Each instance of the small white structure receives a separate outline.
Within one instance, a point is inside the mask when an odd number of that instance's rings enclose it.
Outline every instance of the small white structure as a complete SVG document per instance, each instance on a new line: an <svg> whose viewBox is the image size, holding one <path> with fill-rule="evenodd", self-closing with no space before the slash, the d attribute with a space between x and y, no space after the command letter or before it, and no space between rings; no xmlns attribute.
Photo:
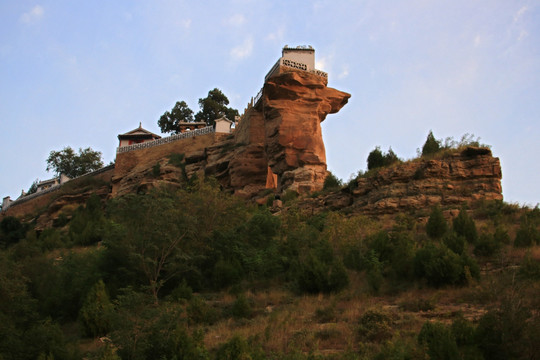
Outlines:
<svg viewBox="0 0 540 360"><path fill-rule="evenodd" d="M290 47L286 45L282 50L282 55L270 70L265 77L265 82L272 76L280 73L280 67L286 67L304 71L314 73L325 78L328 78L328 74L323 71L315 69L315 51L311 45L304 46ZM257 103L256 99L255 103Z"/></svg>
<svg viewBox="0 0 540 360"><path fill-rule="evenodd" d="M311 45L303 46L298 46L293 48L286 46L282 50L282 59L306 65L306 69L302 70L310 71L315 69L315 51Z"/></svg>
<svg viewBox="0 0 540 360"><path fill-rule="evenodd" d="M59 174L61 175L58 177L42 181L38 183L37 184L37 188L36 192L41 192L49 189L55 186L64 184L70 180L72 180L70 178L63 174Z"/></svg>
<svg viewBox="0 0 540 360"><path fill-rule="evenodd" d="M215 132L218 133L231 133L231 129L233 122L229 120L224 116L220 118L215 120Z"/></svg>
<svg viewBox="0 0 540 360"><path fill-rule="evenodd" d="M11 200L10 196L7 196L3 198L2 207L2 211L6 211L10 206L12 202L13 204L13 200Z"/></svg>

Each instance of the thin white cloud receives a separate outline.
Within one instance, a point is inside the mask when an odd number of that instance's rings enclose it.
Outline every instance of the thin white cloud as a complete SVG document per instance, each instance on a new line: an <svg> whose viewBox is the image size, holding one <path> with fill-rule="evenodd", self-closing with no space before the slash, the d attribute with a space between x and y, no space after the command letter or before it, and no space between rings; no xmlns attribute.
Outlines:
<svg viewBox="0 0 540 360"><path fill-rule="evenodd" d="M191 27L192 21L191 19L183 19L179 21L180 25L186 29L189 29Z"/></svg>
<svg viewBox="0 0 540 360"><path fill-rule="evenodd" d="M322 57L317 60L316 59L315 68L317 69L325 71L328 71L328 62L326 57Z"/></svg>
<svg viewBox="0 0 540 360"><path fill-rule="evenodd" d="M514 22L518 22L523 15L528 11L528 7L527 6L523 6L518 10L514 16Z"/></svg>
<svg viewBox="0 0 540 360"><path fill-rule="evenodd" d="M34 23L38 21L43 17L44 13L44 9L43 7L39 5L35 5L31 10L21 15L20 20L22 23L29 24Z"/></svg>
<svg viewBox="0 0 540 360"><path fill-rule="evenodd" d="M480 35L476 35L474 39L474 47L477 47L481 45L481 42L482 40Z"/></svg>
<svg viewBox="0 0 540 360"><path fill-rule="evenodd" d="M246 21L245 17L241 14L235 14L230 17L231 18L226 19L225 23L228 25L238 27L243 25Z"/></svg>
<svg viewBox="0 0 540 360"><path fill-rule="evenodd" d="M280 26L275 32L271 33L266 36L266 40L271 41L283 41L285 32L285 28L284 26Z"/></svg>
<svg viewBox="0 0 540 360"><path fill-rule="evenodd" d="M519 35L517 39L518 42L520 42L526 38L529 34L526 30L521 30Z"/></svg>
<svg viewBox="0 0 540 360"><path fill-rule="evenodd" d="M349 73L349 67L348 65L344 65L341 72L338 76L339 79L343 79L347 77L348 77Z"/></svg>
<svg viewBox="0 0 540 360"><path fill-rule="evenodd" d="M245 58L251 55L253 50L253 46L254 42L252 37L251 36L247 38L246 38L244 42L236 47L233 48L230 52L230 54L233 59L240 60Z"/></svg>

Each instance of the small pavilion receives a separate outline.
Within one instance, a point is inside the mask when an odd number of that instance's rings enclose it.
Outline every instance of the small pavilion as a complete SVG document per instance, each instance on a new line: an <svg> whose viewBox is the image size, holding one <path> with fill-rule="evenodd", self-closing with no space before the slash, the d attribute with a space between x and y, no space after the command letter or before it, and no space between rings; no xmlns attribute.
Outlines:
<svg viewBox="0 0 540 360"><path fill-rule="evenodd" d="M143 128L140 122L139 127L126 133L118 135L119 143L119 147L126 146L134 144L142 143L159 139L162 137L149 131Z"/></svg>

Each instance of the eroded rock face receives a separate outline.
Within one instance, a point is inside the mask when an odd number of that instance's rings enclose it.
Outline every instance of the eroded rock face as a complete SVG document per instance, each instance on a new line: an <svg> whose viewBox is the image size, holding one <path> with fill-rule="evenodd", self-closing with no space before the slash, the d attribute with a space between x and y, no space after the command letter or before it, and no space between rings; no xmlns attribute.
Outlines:
<svg viewBox="0 0 540 360"><path fill-rule="evenodd" d="M264 86L262 100L257 106L249 109L235 134L236 142L259 146L261 158L265 160L272 173L277 175L277 184L279 193L288 189L303 193L321 190L327 173L325 151L320 124L328 114L338 112L348 101L350 94L328 87L326 78L302 71L289 70L284 67L277 75L268 79ZM234 172L234 166L230 169Z"/></svg>
<svg viewBox="0 0 540 360"><path fill-rule="evenodd" d="M166 156L173 152L186 154L186 170L188 177L195 173L216 177L223 188L231 191L244 198L252 198L262 193L267 188L276 185L276 192L282 192L289 189L304 193L322 189L327 172L325 151L320 124L329 113L337 113L347 102L351 95L328 87L326 78L307 72L284 68L265 83L262 100L255 106L247 109L233 136L204 135L190 140L183 140L158 147L139 150L117 155L117 170L113 179L113 196L144 190L163 182L175 183L182 175L179 170L166 166ZM153 174L152 167L159 162L162 169L160 175Z"/></svg>
<svg viewBox="0 0 540 360"><path fill-rule="evenodd" d="M429 208L436 204L447 205L459 205L482 199L487 200L503 200L501 183L502 173L499 159L492 156L491 151L486 148L470 147L442 159L430 160L420 159L381 169L373 176L357 179L355 188L350 192L341 192L327 196L323 202L325 207L336 209L347 207L352 211L365 214L384 214Z"/></svg>

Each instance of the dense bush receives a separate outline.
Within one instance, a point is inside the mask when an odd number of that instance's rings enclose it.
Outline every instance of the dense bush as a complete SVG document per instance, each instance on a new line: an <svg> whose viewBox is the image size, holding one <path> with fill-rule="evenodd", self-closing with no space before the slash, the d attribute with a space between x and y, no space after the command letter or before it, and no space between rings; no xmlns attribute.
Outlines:
<svg viewBox="0 0 540 360"><path fill-rule="evenodd" d="M359 319L358 334L361 341L380 342L390 339L393 333L392 327L393 321L391 315L380 310L372 309L365 312Z"/></svg>
<svg viewBox="0 0 540 360"><path fill-rule="evenodd" d="M368 170L370 170L381 167L388 166L392 164L400 161L400 160L390 147L387 153L383 153L378 146L369 153L367 160L367 166Z"/></svg>
<svg viewBox="0 0 540 360"><path fill-rule="evenodd" d="M18 219L12 216L5 216L0 223L0 246L2 247L11 245L16 243L25 237L27 227L21 223Z"/></svg>
<svg viewBox="0 0 540 360"><path fill-rule="evenodd" d="M114 310L112 303L111 303L103 281L99 280L90 290L86 297L79 313L79 317L85 331L88 336L102 336L108 333L111 328L112 317Z"/></svg>
<svg viewBox="0 0 540 360"><path fill-rule="evenodd" d="M461 208L461 209L457 217L453 219L452 227L454 232L458 235L464 237L470 244L475 244L478 237L476 226L474 221L468 214L466 208Z"/></svg>
<svg viewBox="0 0 540 360"><path fill-rule="evenodd" d="M432 210L429 217L428 221L426 225L426 232L430 238L441 238L446 232L448 228L448 225L444 217L441 209L439 206L435 206Z"/></svg>
<svg viewBox="0 0 540 360"><path fill-rule="evenodd" d="M343 185L343 181L335 176L333 173L329 172L324 181L323 188L325 190L335 190L341 188Z"/></svg>
<svg viewBox="0 0 540 360"><path fill-rule="evenodd" d="M463 255L461 257L443 245L428 244L417 251L414 261L415 271L416 276L420 278L426 279L428 284L437 287L444 285L459 284L466 283L469 276L474 278L479 276L479 270L475 261L467 256Z"/></svg>
<svg viewBox="0 0 540 360"><path fill-rule="evenodd" d="M439 322L434 322L428 321L423 325L418 337L419 343L425 345L428 349L427 351L431 359L452 360L456 360L461 359L455 339L450 329L449 329L443 324Z"/></svg>

